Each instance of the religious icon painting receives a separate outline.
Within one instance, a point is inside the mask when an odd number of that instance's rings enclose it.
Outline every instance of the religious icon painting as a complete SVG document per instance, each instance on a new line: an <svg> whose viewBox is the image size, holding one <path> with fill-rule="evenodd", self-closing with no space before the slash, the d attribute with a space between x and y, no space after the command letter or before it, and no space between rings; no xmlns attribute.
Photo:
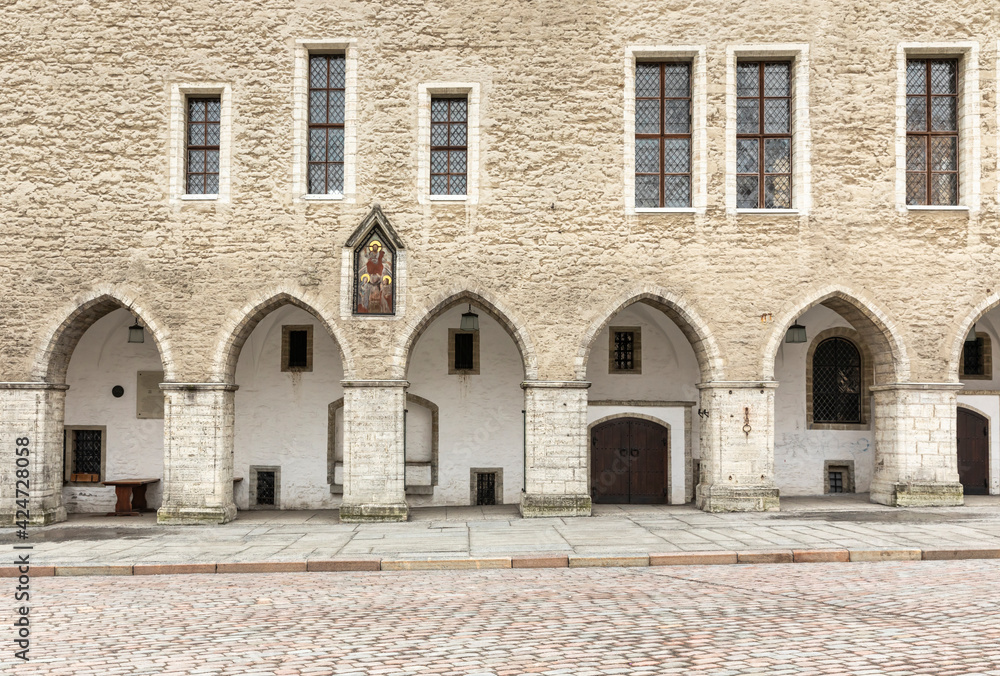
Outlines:
<svg viewBox="0 0 1000 676"><path fill-rule="evenodd" d="M385 234L380 228L375 227L362 240L354 252L355 288L355 314L376 315L394 315L394 285L396 253Z"/></svg>

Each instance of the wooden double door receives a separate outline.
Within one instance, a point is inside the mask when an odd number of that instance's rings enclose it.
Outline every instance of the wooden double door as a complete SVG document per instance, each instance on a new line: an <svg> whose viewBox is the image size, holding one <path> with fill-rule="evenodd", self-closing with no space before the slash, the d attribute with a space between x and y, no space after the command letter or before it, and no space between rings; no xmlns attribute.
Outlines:
<svg viewBox="0 0 1000 676"><path fill-rule="evenodd" d="M989 423L986 418L968 409L957 408L957 448L959 477L966 494L988 494Z"/></svg>
<svg viewBox="0 0 1000 676"><path fill-rule="evenodd" d="M619 418L595 426L591 431L591 498L596 503L666 504L668 495L668 463L669 429L646 419L630 418Z"/></svg>

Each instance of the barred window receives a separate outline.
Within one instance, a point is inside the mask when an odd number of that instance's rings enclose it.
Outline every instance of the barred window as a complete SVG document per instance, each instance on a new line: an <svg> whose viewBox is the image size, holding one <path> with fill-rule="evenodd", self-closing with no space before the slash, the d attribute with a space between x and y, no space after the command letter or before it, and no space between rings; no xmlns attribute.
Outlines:
<svg viewBox="0 0 1000 676"><path fill-rule="evenodd" d="M467 195L467 147L468 125L468 102L466 98L451 98L431 97L431 174L430 195Z"/></svg>
<svg viewBox="0 0 1000 676"><path fill-rule="evenodd" d="M991 340L987 333L976 331L975 336L975 341L966 341L963 346L960 364L960 377L978 379L992 379L992 367Z"/></svg>
<svg viewBox="0 0 1000 676"><path fill-rule="evenodd" d="M609 374L641 374L641 326L611 326L609 330Z"/></svg>
<svg viewBox="0 0 1000 676"><path fill-rule="evenodd" d="M958 205L958 158L959 146L958 123L958 59L909 59L907 63L906 82L907 102L906 175L906 204L911 205Z"/></svg>
<svg viewBox="0 0 1000 676"><path fill-rule="evenodd" d="M344 173L346 77L346 60L343 54L311 55L309 59L309 92L308 193L313 195L342 194L344 187Z"/></svg>
<svg viewBox="0 0 1000 676"><path fill-rule="evenodd" d="M861 357L858 348L848 339L833 337L822 341L817 347L813 355L813 421L817 423L862 423Z"/></svg>
<svg viewBox="0 0 1000 676"><path fill-rule="evenodd" d="M792 159L791 62L738 62L737 70L737 208L792 208Z"/></svg>
<svg viewBox="0 0 1000 676"><path fill-rule="evenodd" d="M635 204L637 208L691 207L691 63L636 63L635 130Z"/></svg>
<svg viewBox="0 0 1000 676"><path fill-rule="evenodd" d="M188 98L187 105L186 168L186 193L192 195L218 195L219 189L221 98Z"/></svg>

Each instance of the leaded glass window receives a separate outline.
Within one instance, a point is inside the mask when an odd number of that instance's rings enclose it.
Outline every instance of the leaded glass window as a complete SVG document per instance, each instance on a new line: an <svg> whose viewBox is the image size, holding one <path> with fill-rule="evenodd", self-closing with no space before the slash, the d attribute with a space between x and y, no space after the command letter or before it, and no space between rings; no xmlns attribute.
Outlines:
<svg viewBox="0 0 1000 676"><path fill-rule="evenodd" d="M737 208L792 209L792 121L791 62L738 62L737 68Z"/></svg>
<svg viewBox="0 0 1000 676"><path fill-rule="evenodd" d="M958 59L912 59L907 62L906 84L907 96L906 181L906 204L911 205L957 205L959 188L958 173L959 140L958 127Z"/></svg>
<svg viewBox="0 0 1000 676"><path fill-rule="evenodd" d="M187 102L186 171L186 193L192 195L209 195L218 194L219 188L221 100L218 96L213 98L189 98Z"/></svg>
<svg viewBox="0 0 1000 676"><path fill-rule="evenodd" d="M466 195L467 187L468 102L466 98L450 98L432 97L431 102L431 171L430 194L435 195Z"/></svg>
<svg viewBox="0 0 1000 676"><path fill-rule="evenodd" d="M691 63L636 63L635 131L635 204L636 208L691 207Z"/></svg>
<svg viewBox="0 0 1000 676"><path fill-rule="evenodd" d="M308 193L313 195L342 194L344 186L344 135L346 88L346 60L344 54L327 54L323 55L311 55L309 59Z"/></svg>
<svg viewBox="0 0 1000 676"><path fill-rule="evenodd" d="M849 340L837 337L832 337L822 341L817 347L813 355L813 421L817 423L862 423L861 357L858 348Z"/></svg>

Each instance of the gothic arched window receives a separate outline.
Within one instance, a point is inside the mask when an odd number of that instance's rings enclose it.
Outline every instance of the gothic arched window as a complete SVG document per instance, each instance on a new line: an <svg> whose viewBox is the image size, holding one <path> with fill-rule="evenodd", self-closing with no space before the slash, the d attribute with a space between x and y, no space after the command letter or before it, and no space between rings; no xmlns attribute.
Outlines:
<svg viewBox="0 0 1000 676"><path fill-rule="evenodd" d="M817 347L813 355L812 371L813 405L813 421L817 423L862 423L862 376L860 352L853 342L844 338L832 337L822 341Z"/></svg>

